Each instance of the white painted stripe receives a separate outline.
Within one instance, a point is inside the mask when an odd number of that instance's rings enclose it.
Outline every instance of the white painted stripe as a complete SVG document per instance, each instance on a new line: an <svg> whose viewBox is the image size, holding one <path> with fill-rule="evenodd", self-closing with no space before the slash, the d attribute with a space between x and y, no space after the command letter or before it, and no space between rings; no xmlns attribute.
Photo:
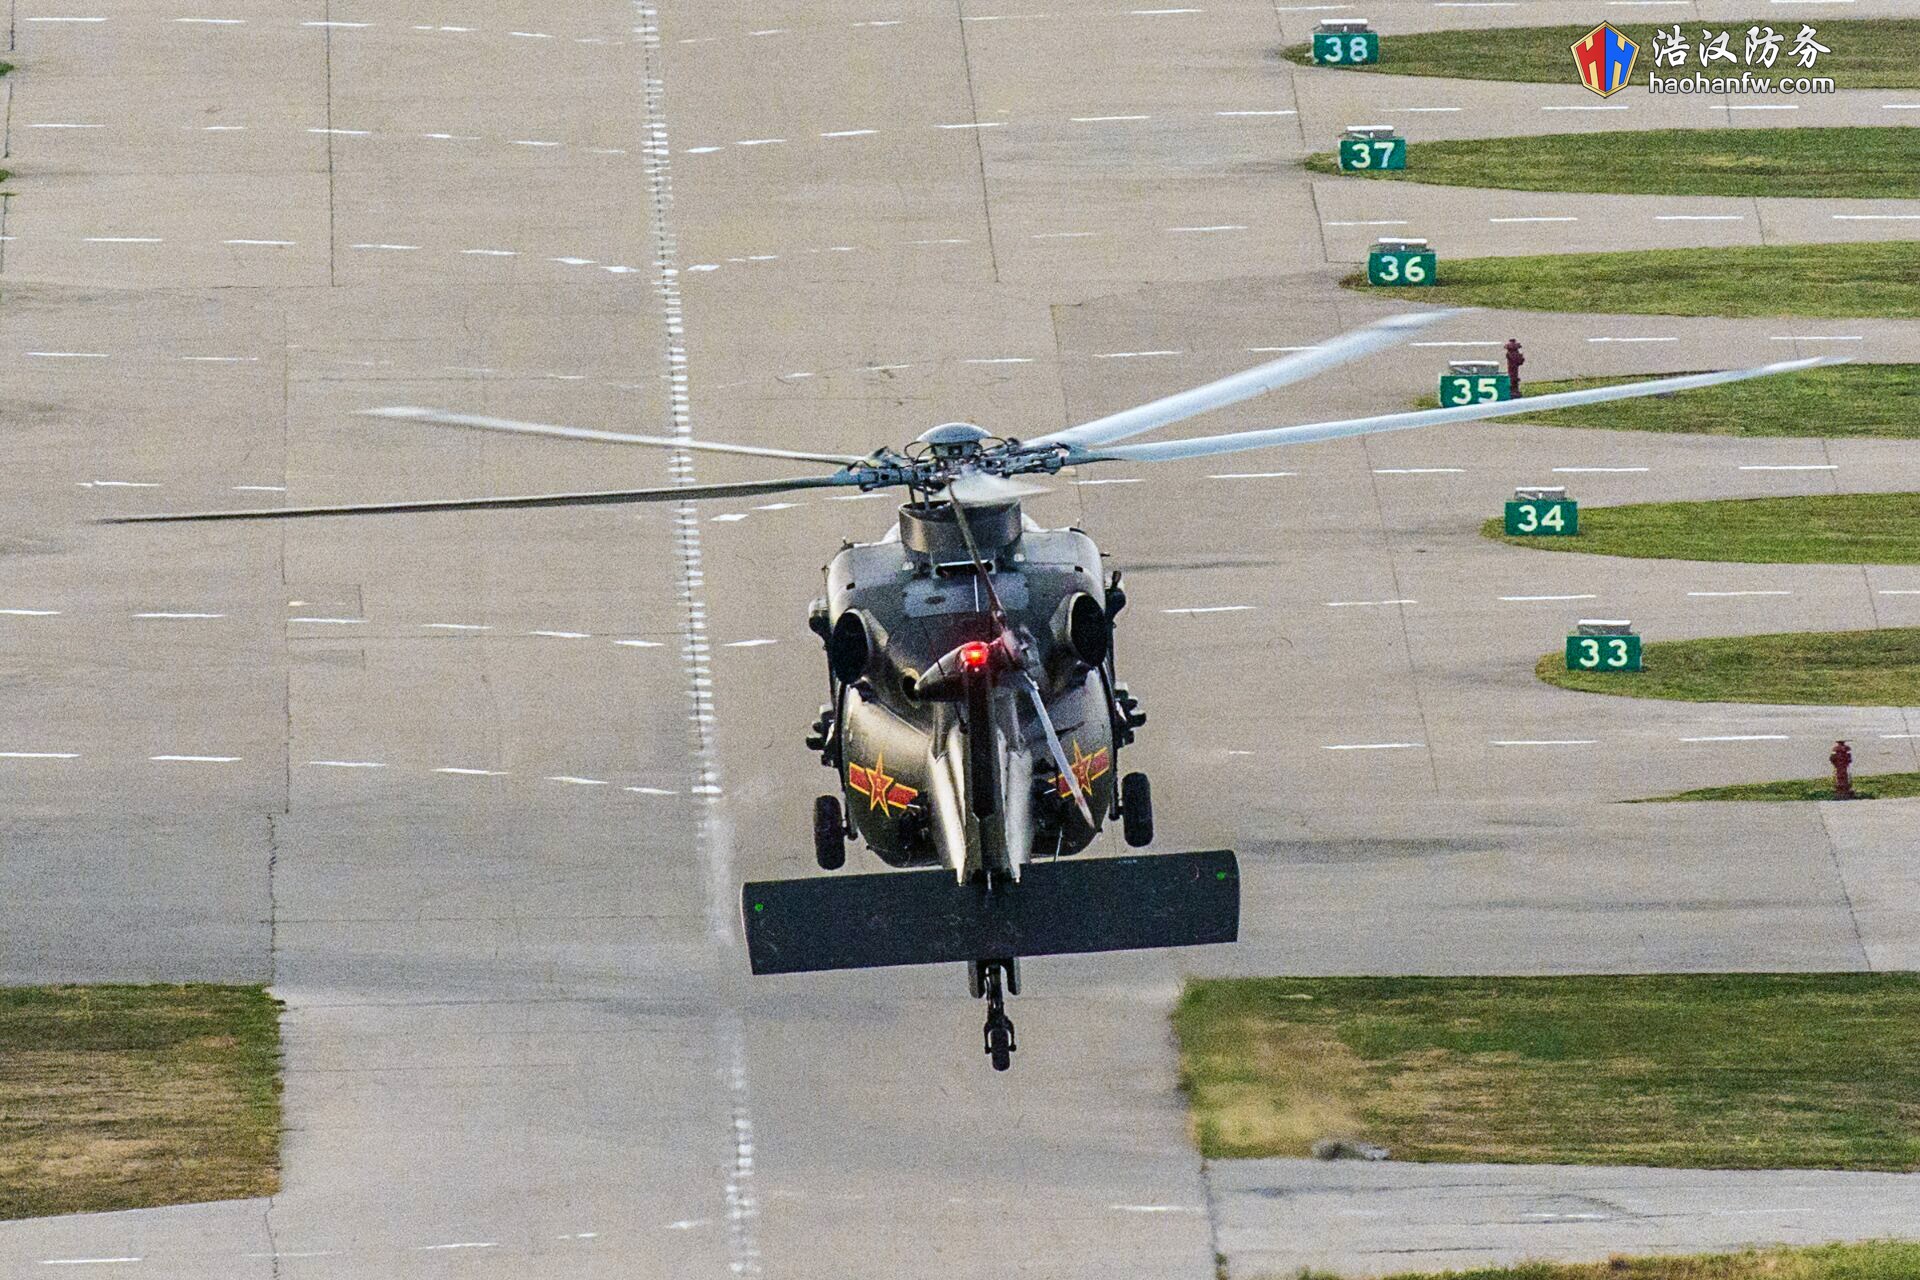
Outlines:
<svg viewBox="0 0 1920 1280"><path fill-rule="evenodd" d="M456 1242L425 1246L420 1247L418 1251L432 1251L470 1249L485 1249L498 1247L497 1242L473 1241L469 1242Z"/></svg>
<svg viewBox="0 0 1920 1280"><path fill-rule="evenodd" d="M581 638L591 638L589 633L553 630L533 630L526 633L530 636L540 637L576 639Z"/></svg>
<svg viewBox="0 0 1920 1280"><path fill-rule="evenodd" d="M1593 745L1599 740L1491 740L1490 745L1505 747L1530 747L1553 746Z"/></svg>
<svg viewBox="0 0 1920 1280"><path fill-rule="evenodd" d="M1672 221L1703 222L1739 221L1746 219L1744 215L1699 215L1682 214L1678 215L1655 215L1653 220L1664 222Z"/></svg>
<svg viewBox="0 0 1920 1280"><path fill-rule="evenodd" d="M1488 219L1489 224L1553 223L1563 223L1580 221L1577 216L1527 216L1523 217L1505 217Z"/></svg>
<svg viewBox="0 0 1920 1280"><path fill-rule="evenodd" d="M41 1265L85 1265L138 1263L143 1260L139 1255L114 1257L47 1259L41 1261ZM64 21L103 21L106 19L58 19ZM28 19L28 21L37 21L42 19Z"/></svg>
<svg viewBox="0 0 1920 1280"><path fill-rule="evenodd" d="M601 786L610 785L604 780L593 779L569 775L546 776L545 780L573 785L590 786ZM457 1247L455 1246L442 1246L446 1247Z"/></svg>
<svg viewBox="0 0 1920 1280"><path fill-rule="evenodd" d="M1437 474L1464 474L1464 468L1376 468L1373 473L1380 475L1414 475Z"/></svg>
<svg viewBox="0 0 1920 1280"><path fill-rule="evenodd" d="M962 364L975 365L989 365L1026 364L1034 362L1032 358L1016 357L999 357L995 358L974 358L962 360Z"/></svg>
<svg viewBox="0 0 1920 1280"><path fill-rule="evenodd" d="M195 612L145 612L132 615L136 619L196 620L201 619L220 619L228 616L223 613Z"/></svg>
<svg viewBox="0 0 1920 1280"><path fill-rule="evenodd" d="M1004 122L964 122L956 123L941 124L934 127L943 130L976 130L1000 127L1004 127Z"/></svg>
<svg viewBox="0 0 1920 1280"><path fill-rule="evenodd" d="M879 131L875 129L853 129L821 133L819 136L823 138L841 138L876 135Z"/></svg>
<svg viewBox="0 0 1920 1280"><path fill-rule="evenodd" d="M36 617L49 616L59 616L62 611L56 610L9 608L0 608L0 615L15 616L32 616Z"/></svg>
<svg viewBox="0 0 1920 1280"><path fill-rule="evenodd" d="M164 243L163 239L158 237L101 236L83 237L83 243L104 243L151 244Z"/></svg>
<svg viewBox="0 0 1920 1280"><path fill-rule="evenodd" d="M640 639L623 639L612 642L621 647L650 648L663 647L663 642L658 642Z"/></svg>
<svg viewBox="0 0 1920 1280"><path fill-rule="evenodd" d="M1226 232L1247 230L1248 226L1241 224L1219 224L1200 226L1179 226L1168 228L1169 233L1193 233Z"/></svg>
<svg viewBox="0 0 1920 1280"><path fill-rule="evenodd" d="M1227 606L1215 606L1176 608L1163 608L1160 612L1171 615L1192 615L1247 611L1255 610L1258 606L1244 605L1229 605Z"/></svg>
<svg viewBox="0 0 1920 1280"><path fill-rule="evenodd" d="M1605 336L1597 336L1585 339L1590 343L1653 343L1676 342L1680 340L1677 336L1631 336L1627 337Z"/></svg>
<svg viewBox="0 0 1920 1280"><path fill-rule="evenodd" d="M79 753L49 752L0 751L0 758L13 759L77 759Z"/></svg>
<svg viewBox="0 0 1920 1280"><path fill-rule="evenodd" d="M1754 735L1723 735L1713 736L1683 737L1678 740L1685 743L1735 742L1756 741L1775 741L1788 740L1788 735L1780 734L1758 734Z"/></svg>
<svg viewBox="0 0 1920 1280"><path fill-rule="evenodd" d="M1523 595L1501 596L1497 598L1503 602L1537 602L1583 600L1599 598L1594 594Z"/></svg>
<svg viewBox="0 0 1920 1280"><path fill-rule="evenodd" d="M27 357L44 358L89 359L109 359L109 353L87 352L45 351L28 351L24 353Z"/></svg>
<svg viewBox="0 0 1920 1280"><path fill-rule="evenodd" d="M492 629L490 625L484 624L470 624L431 622L421 625L426 629L436 629L466 631L486 631Z"/></svg>
<svg viewBox="0 0 1920 1280"><path fill-rule="evenodd" d="M1149 115L1139 114L1141 115L1119 115L1088 117L1070 117L1070 122L1079 123L1137 121L1151 119Z"/></svg>
<svg viewBox="0 0 1920 1280"><path fill-rule="evenodd" d="M436 768L432 771L441 774L469 776L479 776L494 777L509 776L508 772L476 768L445 766Z"/></svg>
<svg viewBox="0 0 1920 1280"><path fill-rule="evenodd" d="M1297 111L1290 109L1278 109L1274 110L1224 110L1213 113L1218 117L1271 117L1296 115ZM1342 8L1348 6L1332 6L1331 7Z"/></svg>
<svg viewBox="0 0 1920 1280"><path fill-rule="evenodd" d="M1100 353L1093 354L1092 358L1099 359L1114 359L1175 356L1185 354L1179 350L1150 350L1146 351Z"/></svg>
<svg viewBox="0 0 1920 1280"><path fill-rule="evenodd" d="M1568 466L1551 468L1555 474L1602 473L1644 473L1651 470L1646 466Z"/></svg>
<svg viewBox="0 0 1920 1280"><path fill-rule="evenodd" d="M238 762L241 757L173 754L162 754L148 757L151 762L184 762L225 763Z"/></svg>
<svg viewBox="0 0 1920 1280"><path fill-rule="evenodd" d="M1352 601L1338 601L1326 602L1326 607L1347 607L1389 605L1407 605L1418 604L1417 600L1409 599L1388 599L1390 600L1370 601L1366 600Z"/></svg>
<svg viewBox="0 0 1920 1280"><path fill-rule="evenodd" d="M248 246L289 247L294 246L297 242L286 240L244 239L229 239L222 241L223 244L233 246Z"/></svg>
<svg viewBox="0 0 1920 1280"><path fill-rule="evenodd" d="M1352 751L1406 749L1419 748L1425 744L1410 742L1393 742L1389 743L1327 744L1322 744L1321 749L1335 751Z"/></svg>
<svg viewBox="0 0 1920 1280"><path fill-rule="evenodd" d="M382 762L331 760L311 760L306 763L310 766L355 769L382 769L388 766Z"/></svg>
<svg viewBox="0 0 1920 1280"><path fill-rule="evenodd" d="M1782 341L1864 341L1864 335L1773 335L1769 340Z"/></svg>
<svg viewBox="0 0 1920 1280"><path fill-rule="evenodd" d="M1339 221L1328 221L1323 224L1328 227L1359 227L1382 226L1405 226L1411 224L1404 220L1387 220L1347 221L1341 220Z"/></svg>
<svg viewBox="0 0 1920 1280"><path fill-rule="evenodd" d="M1408 108L1389 109L1406 113L1456 113L1462 111L1463 107L1406 107Z"/></svg>
<svg viewBox="0 0 1920 1280"><path fill-rule="evenodd" d="M328 127L310 127L305 131L310 134L346 136L371 136L371 130L358 130Z"/></svg>
<svg viewBox="0 0 1920 1280"><path fill-rule="evenodd" d="M671 796L679 794L677 790L640 786L626 786L621 789L630 793L646 795L665 796Z"/></svg>
<svg viewBox="0 0 1920 1280"><path fill-rule="evenodd" d="M1920 214L1833 214L1832 219L1839 221L1920 221Z"/></svg>
<svg viewBox="0 0 1920 1280"><path fill-rule="evenodd" d="M417 250L421 247L417 245L390 243L357 243L350 245L350 248L358 250L374 250L407 251Z"/></svg>
<svg viewBox="0 0 1920 1280"><path fill-rule="evenodd" d="M1798 465L1742 465L1738 469L1744 471L1829 471L1838 469L1838 464L1800 464Z"/></svg>
<svg viewBox="0 0 1920 1280"><path fill-rule="evenodd" d="M325 617L317 616L298 616L289 618L287 622L294 623L319 624L326 625L359 625L364 623L367 619L360 618Z"/></svg>
<svg viewBox="0 0 1920 1280"><path fill-rule="evenodd" d="M1876 594L1887 595L1920 595L1920 589L1882 589Z"/></svg>
<svg viewBox="0 0 1920 1280"><path fill-rule="evenodd" d="M722 647L733 648L749 648L773 645L778 643L777 639L765 638L751 639L727 643Z"/></svg>
<svg viewBox="0 0 1920 1280"><path fill-rule="evenodd" d="M1207 478L1215 480L1237 480L1293 477L1299 473L1288 471L1270 471L1266 472L1240 473L1225 473L1211 474Z"/></svg>
<svg viewBox="0 0 1920 1280"><path fill-rule="evenodd" d="M1751 596L1784 596L1793 594L1792 590L1736 590L1732 591L1690 591L1686 593L1689 597L1716 598L1725 598Z"/></svg>

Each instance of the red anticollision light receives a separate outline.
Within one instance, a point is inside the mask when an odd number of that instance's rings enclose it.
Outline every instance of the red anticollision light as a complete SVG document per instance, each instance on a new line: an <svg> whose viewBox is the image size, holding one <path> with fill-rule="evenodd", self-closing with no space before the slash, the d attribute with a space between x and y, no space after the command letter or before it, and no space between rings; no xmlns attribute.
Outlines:
<svg viewBox="0 0 1920 1280"><path fill-rule="evenodd" d="M988 644L976 641L963 644L959 652L960 660L963 668L969 671L980 671L986 668L990 660L990 649Z"/></svg>

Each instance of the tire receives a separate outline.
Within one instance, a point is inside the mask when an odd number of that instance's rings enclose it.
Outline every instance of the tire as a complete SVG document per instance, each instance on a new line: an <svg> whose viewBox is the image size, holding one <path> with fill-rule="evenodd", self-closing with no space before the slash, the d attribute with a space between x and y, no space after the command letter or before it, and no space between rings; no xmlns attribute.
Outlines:
<svg viewBox="0 0 1920 1280"><path fill-rule="evenodd" d="M833 871L843 867L846 859L846 832L840 799L833 795L823 795L816 798L814 810L814 839L817 864L824 870Z"/></svg>
<svg viewBox="0 0 1920 1280"><path fill-rule="evenodd" d="M1146 774L1135 772L1123 776L1121 787L1121 802L1124 838L1127 845L1136 848L1145 847L1153 841L1154 827L1150 783Z"/></svg>
<svg viewBox="0 0 1920 1280"><path fill-rule="evenodd" d="M1010 1068L1012 1043L1010 1034L1002 1028L994 1028L988 1032L988 1050L993 1070L1004 1072Z"/></svg>

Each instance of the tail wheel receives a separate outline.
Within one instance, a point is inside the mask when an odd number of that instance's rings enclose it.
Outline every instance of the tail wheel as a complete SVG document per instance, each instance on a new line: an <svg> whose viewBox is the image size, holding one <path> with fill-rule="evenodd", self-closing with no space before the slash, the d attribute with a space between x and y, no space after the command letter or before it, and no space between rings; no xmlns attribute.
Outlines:
<svg viewBox="0 0 1920 1280"><path fill-rule="evenodd" d="M823 795L816 798L814 810L814 838L817 864L824 870L833 871L843 867L846 859L846 831L840 798L833 795Z"/></svg>
<svg viewBox="0 0 1920 1280"><path fill-rule="evenodd" d="M1144 773L1135 772L1124 775L1121 785L1121 802L1124 838L1129 847L1144 847L1152 842L1154 831L1151 791L1149 780Z"/></svg>

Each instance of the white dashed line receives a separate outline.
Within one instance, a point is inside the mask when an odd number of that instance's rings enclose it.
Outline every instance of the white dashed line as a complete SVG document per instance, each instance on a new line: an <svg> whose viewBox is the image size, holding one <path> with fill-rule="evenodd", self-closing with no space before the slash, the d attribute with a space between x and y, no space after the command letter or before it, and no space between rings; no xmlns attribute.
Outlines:
<svg viewBox="0 0 1920 1280"><path fill-rule="evenodd" d="M1789 735L1779 734L1767 734L1763 735L1728 735L1689 737L1683 737L1678 740L1684 743L1740 742L1751 741L1777 741L1788 740Z"/></svg>
<svg viewBox="0 0 1920 1280"><path fill-rule="evenodd" d="M419 1247L418 1251L438 1251L468 1249L487 1249L499 1247L497 1242L489 1242L476 1241L472 1242L456 1242Z"/></svg>
<svg viewBox="0 0 1920 1280"><path fill-rule="evenodd" d="M822 133L818 136L829 139L877 135L879 131L875 129L852 129Z"/></svg>
<svg viewBox="0 0 1920 1280"><path fill-rule="evenodd" d="M580 639L585 638L591 638L590 633L553 630L534 630L527 632L528 636L551 638Z"/></svg>
<svg viewBox="0 0 1920 1280"><path fill-rule="evenodd" d="M548 775L544 780L572 785L589 786L604 786L609 785L608 781L568 775Z"/></svg>
<svg viewBox="0 0 1920 1280"><path fill-rule="evenodd" d="M1504 747L1533 747L1594 745L1598 740L1491 740L1489 745Z"/></svg>
<svg viewBox="0 0 1920 1280"><path fill-rule="evenodd" d="M1863 341L1864 337L1860 335L1772 335L1769 340L1782 341Z"/></svg>
<svg viewBox="0 0 1920 1280"><path fill-rule="evenodd" d="M150 755L149 760L155 762L233 763L240 761L241 757L172 754Z"/></svg>
<svg viewBox="0 0 1920 1280"><path fill-rule="evenodd" d="M288 619L288 623L296 623L330 625L360 625L367 621L363 618L353 618L310 616L296 616Z"/></svg>
<svg viewBox="0 0 1920 1280"><path fill-rule="evenodd" d="M490 625L482 624L474 624L431 622L422 624L424 629L434 629L464 631L486 631L492 629Z"/></svg>
<svg viewBox="0 0 1920 1280"><path fill-rule="evenodd" d="M382 762L331 760L311 760L306 763L314 767L321 767L355 769L383 769L389 766Z"/></svg>
<svg viewBox="0 0 1920 1280"><path fill-rule="evenodd" d="M1098 231L1072 231L1068 232L1036 233L1029 237L1036 240L1097 237L1106 233Z"/></svg>
<svg viewBox="0 0 1920 1280"><path fill-rule="evenodd" d="M974 358L962 360L962 364L975 365L996 365L1029 364L1034 362L1033 358L1017 357L998 357L994 358Z"/></svg>
<svg viewBox="0 0 1920 1280"><path fill-rule="evenodd" d="M94 236L96 237L83 237L83 243L139 244L153 244L164 243L162 238L154 237Z"/></svg>
<svg viewBox="0 0 1920 1280"><path fill-rule="evenodd" d="M1352 607L1398 605L1409 605L1418 604L1417 600L1409 599L1391 599L1378 601L1336 601L1326 602L1326 607Z"/></svg>
<svg viewBox="0 0 1920 1280"><path fill-rule="evenodd" d="M131 615L135 619L170 620L202 620L221 619L227 616L223 613L197 612L144 612Z"/></svg>
<svg viewBox="0 0 1920 1280"><path fill-rule="evenodd" d="M91 1265L139 1263L143 1259L138 1256L114 1257L54 1259L41 1260L41 1265ZM105 19L55 19L55 21L105 21ZM28 19L28 21L43 21L47 19Z"/></svg>
<svg viewBox="0 0 1920 1280"><path fill-rule="evenodd" d="M973 130L1004 127L1004 122L964 122L941 124L934 127L943 130Z"/></svg>
<svg viewBox="0 0 1920 1280"><path fill-rule="evenodd" d="M89 352L45 351L27 351L24 355L37 358L72 359L110 359L109 353Z"/></svg>
<svg viewBox="0 0 1920 1280"><path fill-rule="evenodd" d="M1070 117L1070 122L1079 123L1114 122L1140 121L1150 119L1149 115L1121 115L1086 117Z"/></svg>
<svg viewBox="0 0 1920 1280"><path fill-rule="evenodd" d="M1173 615L1194 615L1249 611L1255 610L1258 606L1244 605L1229 605L1225 606L1213 606L1178 608L1165 608L1160 611L1164 614Z"/></svg>
<svg viewBox="0 0 1920 1280"><path fill-rule="evenodd" d="M1286 109L1284 110L1231 110L1215 111L1215 117L1265 117L1292 116L1297 114L1296 110ZM1336 7L1348 7L1346 6L1332 6Z"/></svg>
<svg viewBox="0 0 1920 1280"><path fill-rule="evenodd" d="M0 615L15 616L30 616L35 617L58 616L62 613L58 610L6 608L0 610Z"/></svg>
<svg viewBox="0 0 1920 1280"><path fill-rule="evenodd" d="M616 646L639 648L653 648L664 647L664 642L659 642L640 639L620 639L613 642Z"/></svg>
<svg viewBox="0 0 1920 1280"><path fill-rule="evenodd" d="M673 796L679 794L677 790L640 786L626 786L621 789L629 793L658 796Z"/></svg>
<svg viewBox="0 0 1920 1280"><path fill-rule="evenodd" d="M1379 475L1415 475L1438 474L1464 474L1464 468L1376 468L1373 473Z"/></svg>
<svg viewBox="0 0 1920 1280"><path fill-rule="evenodd" d="M1648 466L1565 466L1552 468L1553 474L1609 473L1644 473L1651 470Z"/></svg>
<svg viewBox="0 0 1920 1280"><path fill-rule="evenodd" d="M1604 336L1588 337L1586 341L1590 343L1663 343L1680 341L1677 336L1636 336L1626 337Z"/></svg>
<svg viewBox="0 0 1920 1280"><path fill-rule="evenodd" d="M77 753L55 752L40 752L0 751L0 758L11 759L53 759L66 760L79 758Z"/></svg>
<svg viewBox="0 0 1920 1280"><path fill-rule="evenodd" d="M1425 744L1410 742L1392 742L1388 743L1328 744L1322 744L1321 749L1333 751L1353 751L1407 749L1418 748Z"/></svg>
<svg viewBox="0 0 1920 1280"><path fill-rule="evenodd" d="M773 645L778 643L777 639L765 638L756 638L741 641L729 642L722 647L731 648L752 648Z"/></svg>
<svg viewBox="0 0 1920 1280"><path fill-rule="evenodd" d="M1515 217L1501 217L1488 219L1489 224L1553 223L1566 223L1580 221L1577 216L1520 216Z"/></svg>
<svg viewBox="0 0 1920 1280"><path fill-rule="evenodd" d="M391 243L358 243L348 246L353 249L360 250L409 251L417 250L421 247L417 245Z"/></svg>
<svg viewBox="0 0 1920 1280"><path fill-rule="evenodd" d="M1597 594L1557 594L1555 595L1526 595L1501 596L1497 599L1504 602L1555 602L1597 599Z"/></svg>
<svg viewBox="0 0 1920 1280"><path fill-rule="evenodd" d="M1117 359L1177 356L1185 353L1179 350L1150 350L1148 351L1096 353L1091 356L1095 359Z"/></svg>
<svg viewBox="0 0 1920 1280"><path fill-rule="evenodd" d="M1243 231L1249 229L1245 224L1219 224L1217 225L1191 226L1179 226L1168 228L1169 233L1202 233Z"/></svg>
<svg viewBox="0 0 1920 1280"><path fill-rule="evenodd" d="M1790 590L1735 590L1731 591L1690 591L1686 593L1689 597L1712 598L1725 598L1755 596L1786 596L1794 593Z"/></svg>
<svg viewBox="0 0 1920 1280"><path fill-rule="evenodd" d="M1210 474L1207 478L1214 480L1238 480L1295 477L1299 473L1288 471L1267 471L1265 472L1239 473L1224 473Z"/></svg>
<svg viewBox="0 0 1920 1280"><path fill-rule="evenodd" d="M1738 469L1742 471L1830 471L1838 469L1838 464L1797 464L1795 465L1742 465Z"/></svg>
<svg viewBox="0 0 1920 1280"><path fill-rule="evenodd" d="M497 777L509 776L508 772L476 768L447 766L434 768L435 773L451 775Z"/></svg>
<svg viewBox="0 0 1920 1280"><path fill-rule="evenodd" d="M1405 226L1411 224L1404 220L1367 220L1365 221L1328 221L1323 224L1328 227L1363 227L1386 226Z"/></svg>
<svg viewBox="0 0 1920 1280"><path fill-rule="evenodd" d="M1833 214L1832 219L1838 221L1920 221L1920 214Z"/></svg>
<svg viewBox="0 0 1920 1280"><path fill-rule="evenodd" d="M228 239L221 242L225 245L232 246L289 247L295 246L297 242L288 240L244 239Z"/></svg>
<svg viewBox="0 0 1920 1280"><path fill-rule="evenodd" d="M479 256L508 257L518 256L518 252L510 250L481 248L467 248L459 251L462 255Z"/></svg>
<svg viewBox="0 0 1920 1280"><path fill-rule="evenodd" d="M1655 215L1653 220L1660 222L1712 222L1741 221L1745 219L1745 215L1709 215L1679 214L1677 215Z"/></svg>
<svg viewBox="0 0 1920 1280"><path fill-rule="evenodd" d="M40 129L78 129L83 130L104 128L104 125L89 123L48 122L28 124L27 128Z"/></svg>

